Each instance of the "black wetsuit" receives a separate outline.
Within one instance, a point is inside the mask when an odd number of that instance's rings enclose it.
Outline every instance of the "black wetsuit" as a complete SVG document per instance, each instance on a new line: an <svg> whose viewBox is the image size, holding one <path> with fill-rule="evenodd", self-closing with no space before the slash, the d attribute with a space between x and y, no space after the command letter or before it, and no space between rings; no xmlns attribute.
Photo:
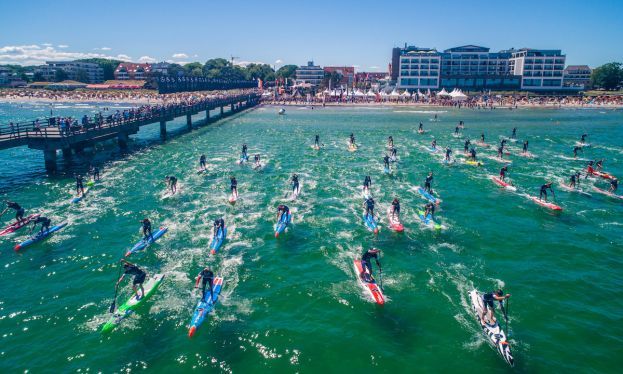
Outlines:
<svg viewBox="0 0 623 374"><path fill-rule="evenodd" d="M475 162L476 160L476 150L473 148L471 148L470 152L470 156Z"/></svg>
<svg viewBox="0 0 623 374"><path fill-rule="evenodd" d="M76 192L84 194L83 177L81 176L76 176Z"/></svg>
<svg viewBox="0 0 623 374"><path fill-rule="evenodd" d="M528 148L528 141L524 141L523 146L523 151L524 153L527 152Z"/></svg>
<svg viewBox="0 0 623 374"><path fill-rule="evenodd" d="M370 176L366 176L364 180L363 185L364 187L369 189L369 188L371 185L371 180Z"/></svg>
<svg viewBox="0 0 623 374"><path fill-rule="evenodd" d="M433 175L427 175L425 179L425 185L424 187L425 191L429 192L430 193L432 192L431 185L431 183L433 179Z"/></svg>
<svg viewBox="0 0 623 374"><path fill-rule="evenodd" d="M426 218L428 215L429 214L432 216L434 216L435 210L435 205L432 203L430 202L425 205L425 212L424 217Z"/></svg>
<svg viewBox="0 0 623 374"><path fill-rule="evenodd" d="M315 135L315 145L318 146L319 146L319 135Z"/></svg>
<svg viewBox="0 0 623 374"><path fill-rule="evenodd" d="M445 158L448 161L450 161L450 156L452 152L452 150L448 147L447 149L446 147Z"/></svg>
<svg viewBox="0 0 623 374"><path fill-rule="evenodd" d="M214 299L213 286L214 276L213 272L209 270L203 269L198 275L198 277L200 277L202 281L202 302L206 302L205 298L207 285L209 285L210 294L212 302Z"/></svg>
<svg viewBox="0 0 623 374"><path fill-rule="evenodd" d="M578 146L574 147L573 151L574 157L577 157L577 152L578 150L582 150L582 148Z"/></svg>
<svg viewBox="0 0 623 374"><path fill-rule="evenodd" d="M389 160L390 160L389 156L385 155L383 159L384 160L384 164L385 168L389 169Z"/></svg>
<svg viewBox="0 0 623 374"><path fill-rule="evenodd" d="M506 167L505 165L502 169L501 167L500 174L500 179L504 180L506 175L506 173L508 169L507 165Z"/></svg>
<svg viewBox="0 0 623 374"><path fill-rule="evenodd" d="M233 191L236 191L237 194L237 182L236 178L231 178L230 181L230 189L232 192L233 194Z"/></svg>
<svg viewBox="0 0 623 374"><path fill-rule="evenodd" d="M21 221L24 219L25 209L23 208L18 204L14 202L7 202L7 207L16 211L16 215L15 218L17 221Z"/></svg>
<svg viewBox="0 0 623 374"><path fill-rule="evenodd" d="M247 144L243 145L242 150L242 156L244 159L248 159L247 150L247 145L245 145Z"/></svg>
<svg viewBox="0 0 623 374"><path fill-rule="evenodd" d="M615 192L618 188L618 180L616 179L614 179L610 181L611 187L611 192Z"/></svg>
<svg viewBox="0 0 623 374"><path fill-rule="evenodd" d="M583 134L581 137L581 141L579 142L584 143L585 143L585 140L587 136L587 134Z"/></svg>
<svg viewBox="0 0 623 374"><path fill-rule="evenodd" d="M297 175L293 175L292 178L292 190L293 192L296 191L298 192L299 190L299 180Z"/></svg>
<svg viewBox="0 0 623 374"><path fill-rule="evenodd" d="M374 209L375 203L372 197L370 197L364 202L366 210L366 218L369 214L370 215L374 216Z"/></svg>
<svg viewBox="0 0 623 374"><path fill-rule="evenodd" d="M514 128L513 127L511 138L515 138L516 136L516 130L518 129Z"/></svg>
<svg viewBox="0 0 623 374"><path fill-rule="evenodd" d="M36 227L37 224L41 223L42 226L41 227L40 232L43 232L49 230L51 224L51 220L46 217L40 216L33 221L33 230L35 226Z"/></svg>
<svg viewBox="0 0 623 374"><path fill-rule="evenodd" d="M135 276L134 277L133 282L133 286L138 284L142 285L145 279L147 274L142 270L135 265L129 265L124 267L124 274L131 275Z"/></svg>
<svg viewBox="0 0 623 374"><path fill-rule="evenodd" d="M379 268L381 268L380 263L378 259L378 253L371 253L367 250L362 256L361 261L362 269L363 273L366 273L366 268L370 274L372 274L371 259L374 258Z"/></svg>
<svg viewBox="0 0 623 374"><path fill-rule="evenodd" d="M546 202L547 200L547 189L548 189L554 193L552 188L551 185L552 184L545 184L541 186L539 195L539 199L541 199L544 195Z"/></svg>
<svg viewBox="0 0 623 374"><path fill-rule="evenodd" d="M577 186L575 185L580 183L579 173L575 174L572 174L570 177L570 186L573 187Z"/></svg>
<svg viewBox="0 0 623 374"><path fill-rule="evenodd" d="M392 215L399 214L400 212L400 203L397 201L392 201L392 206L393 208Z"/></svg>
<svg viewBox="0 0 623 374"><path fill-rule="evenodd" d="M225 229L225 220L222 218L218 218L214 220L214 236L215 238L218 234L219 230L221 230Z"/></svg>
<svg viewBox="0 0 623 374"><path fill-rule="evenodd" d="M201 165L202 169L205 169L206 167L206 157L205 155L201 155L200 158L200 167Z"/></svg>
<svg viewBox="0 0 623 374"><path fill-rule="evenodd" d="M484 308L486 312L487 308L493 310L495 309L494 305L494 301L496 301L493 295L495 294L493 292L489 292L484 294L483 293Z"/></svg>
<svg viewBox="0 0 623 374"><path fill-rule="evenodd" d="M469 139L467 139L464 144L464 152L467 153L469 149L469 144L470 146L471 142Z"/></svg>
<svg viewBox="0 0 623 374"><path fill-rule="evenodd" d="M423 124L421 123L419 123L419 128L418 129L419 131L423 131Z"/></svg>
<svg viewBox="0 0 623 374"><path fill-rule="evenodd" d="M142 230L144 237L145 242L148 238L150 238L152 242L154 239L152 233L152 227L151 222L147 219L146 219L142 221Z"/></svg>

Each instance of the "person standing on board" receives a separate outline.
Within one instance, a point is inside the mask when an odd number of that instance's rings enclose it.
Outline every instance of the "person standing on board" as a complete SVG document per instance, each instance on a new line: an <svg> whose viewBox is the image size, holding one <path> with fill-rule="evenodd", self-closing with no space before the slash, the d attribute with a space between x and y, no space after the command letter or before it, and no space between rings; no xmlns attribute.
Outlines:
<svg viewBox="0 0 623 374"><path fill-rule="evenodd" d="M425 210L424 215L425 219L430 213L431 219L434 219L435 208L435 204L431 203L433 202L430 202L426 203L424 208Z"/></svg>
<svg viewBox="0 0 623 374"><path fill-rule="evenodd" d="M374 248L370 248L366 251L365 251L361 258L362 273L360 275L361 278L367 282L371 281L372 274L372 270L371 261L374 258L377 265L381 274L382 272L382 268L380 262L378 258L378 254L381 250Z"/></svg>
<svg viewBox="0 0 623 374"><path fill-rule="evenodd" d="M581 137L580 143L583 144L585 144L586 136L587 138L588 134L582 134Z"/></svg>
<svg viewBox="0 0 623 374"><path fill-rule="evenodd" d="M450 146L446 147L445 154L445 160L446 162L450 162L450 158L452 151L450 147L448 147Z"/></svg>
<svg viewBox="0 0 623 374"><path fill-rule="evenodd" d="M299 181L298 176L297 174L293 174L291 178L292 191L293 195L299 193Z"/></svg>
<svg viewBox="0 0 623 374"><path fill-rule="evenodd" d="M581 173L580 172L576 172L576 173L571 175L570 178L570 180L569 187L574 188L578 185L580 184L580 177Z"/></svg>
<svg viewBox="0 0 623 374"><path fill-rule="evenodd" d="M494 314L495 305L494 307L494 301L498 301L501 305L504 300L508 299L512 295L508 294L504 295L503 290L499 289L494 292L490 292L483 294L483 311L481 317L482 320L491 325L495 325L496 321ZM489 318L485 319L488 311L490 311L490 315Z"/></svg>
<svg viewBox="0 0 623 374"><path fill-rule="evenodd" d="M387 171L389 171L390 166L389 161L390 163L390 158L386 153L383 159L384 165L384 166Z"/></svg>
<svg viewBox="0 0 623 374"><path fill-rule="evenodd" d="M528 142L526 139L523 143L522 153L525 154L528 152Z"/></svg>
<svg viewBox="0 0 623 374"><path fill-rule="evenodd" d="M400 208L400 203L398 199L399 198L394 198L391 204L391 210L392 218L398 218L399 220Z"/></svg>
<svg viewBox="0 0 623 374"><path fill-rule="evenodd" d="M618 187L618 179L615 177L614 176L610 182L610 186L608 191L612 193L614 193L617 191Z"/></svg>
<svg viewBox="0 0 623 374"><path fill-rule="evenodd" d="M393 138L394 137L390 136L388 138L388 148L392 149L394 147L394 143Z"/></svg>
<svg viewBox="0 0 623 374"><path fill-rule="evenodd" d="M432 194L432 190L431 185L433 178L433 172L431 171L426 177L425 179L424 190L427 192Z"/></svg>
<svg viewBox="0 0 623 374"><path fill-rule="evenodd" d="M144 291L143 284L148 274L137 266L131 263L124 259L121 260L123 263L123 273L116 283L116 288L124 278L126 275L130 275L134 276L132 284L132 289L136 295L136 299L139 300L144 296ZM140 287L141 292L139 296L138 292L137 286Z"/></svg>
<svg viewBox="0 0 623 374"><path fill-rule="evenodd" d="M141 222L142 227L142 231L144 236L143 240L147 242L149 238L153 243L154 239L152 233L152 226L150 221L148 218L144 218Z"/></svg>
<svg viewBox="0 0 623 374"><path fill-rule="evenodd" d="M230 177L230 189L233 196L238 197L237 185L237 181L234 175L233 177Z"/></svg>
<svg viewBox="0 0 623 374"><path fill-rule="evenodd" d="M423 125L420 121L419 125L418 130L419 133L423 133L424 132Z"/></svg>
<svg viewBox="0 0 623 374"><path fill-rule="evenodd" d="M353 133L351 133L349 139L349 143L351 146L355 146L355 137Z"/></svg>
<svg viewBox="0 0 623 374"><path fill-rule="evenodd" d="M176 177L172 176L166 176L165 179L168 188L170 188L171 192L171 194L175 194L177 191L177 183L178 179Z"/></svg>
<svg viewBox="0 0 623 374"><path fill-rule="evenodd" d="M247 143L243 144L242 149L242 157L244 160L248 160L248 156L247 151L248 149L246 144Z"/></svg>
<svg viewBox="0 0 623 374"><path fill-rule="evenodd" d="M374 199L370 196L364 201L365 214L366 220L371 214L373 218L374 216L374 209L375 203Z"/></svg>
<svg viewBox="0 0 623 374"><path fill-rule="evenodd" d="M17 222L22 222L26 219L24 219L25 209L21 207L18 203L6 200L6 204L7 206L0 214L1 217L8 209L12 209L16 211L16 215L15 218Z"/></svg>
<svg viewBox="0 0 623 374"><path fill-rule="evenodd" d="M583 152L583 151L582 147L578 146L575 146L573 149L573 154L574 158L577 158L577 154L578 150Z"/></svg>
<svg viewBox="0 0 623 374"><path fill-rule="evenodd" d="M206 155L204 154L202 154L199 161L200 163L201 170L206 170Z"/></svg>
<svg viewBox="0 0 623 374"><path fill-rule="evenodd" d="M500 178L503 182L505 179L506 173L508 170L508 166L505 166L501 168L499 175L500 175Z"/></svg>
<svg viewBox="0 0 623 374"><path fill-rule="evenodd" d="M511 138L515 139L516 137L516 133L517 129L515 126L512 131L512 133Z"/></svg>
<svg viewBox="0 0 623 374"><path fill-rule="evenodd" d="M470 139L469 138L465 140L464 147L464 153L467 154L469 150L469 147L471 143Z"/></svg>
<svg viewBox="0 0 623 374"><path fill-rule="evenodd" d="M552 187L553 182L549 182L541 186L539 196L539 200L543 200L541 199L544 198L544 201L547 202L547 190L549 189L552 193L552 194L555 198L555 194L554 191Z"/></svg>
<svg viewBox="0 0 623 374"><path fill-rule="evenodd" d="M319 136L317 133L315 136L315 140L314 144L316 147L320 147L319 142Z"/></svg>
<svg viewBox="0 0 623 374"><path fill-rule="evenodd" d="M214 279L214 275L212 271L206 266L198 275L196 279L195 286L194 288L197 289L201 280L202 282L202 302L206 302L205 295L206 297L206 288L209 283L210 296L210 300L214 302L213 283Z"/></svg>
<svg viewBox="0 0 623 374"><path fill-rule="evenodd" d="M216 219L213 224L213 237L214 239L218 236L219 232L220 231L225 229L225 223L223 218L222 217Z"/></svg>
<svg viewBox="0 0 623 374"><path fill-rule="evenodd" d="M76 193L80 195L84 195L84 187L83 182L84 180L82 176L80 175L75 175L76 185Z"/></svg>
<svg viewBox="0 0 623 374"><path fill-rule="evenodd" d="M366 189L369 194L372 181L371 183L371 178L370 176L366 176L364 179L363 186L364 192Z"/></svg>
<svg viewBox="0 0 623 374"><path fill-rule="evenodd" d="M255 164L255 168L257 168L261 167L260 160L260 154L255 154L254 157Z"/></svg>

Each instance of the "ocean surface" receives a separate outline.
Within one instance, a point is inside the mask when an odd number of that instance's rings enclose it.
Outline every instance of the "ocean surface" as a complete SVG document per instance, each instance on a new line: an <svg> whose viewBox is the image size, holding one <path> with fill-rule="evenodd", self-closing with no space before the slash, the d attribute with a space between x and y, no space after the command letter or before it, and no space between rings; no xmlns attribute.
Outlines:
<svg viewBox="0 0 623 374"><path fill-rule="evenodd" d="M49 177L45 172L42 153L25 147L0 151L0 199L16 200L30 213L39 212L68 226L48 240L15 253L13 246L27 238L26 228L0 239L0 372L119 372L123 371L186 372L193 370L215 372L387 373L440 372L568 372L619 373L623 364L623 201L593 192L592 187L608 188L603 179L582 179L581 187L588 195L562 190L558 184L591 159L604 159L604 171L623 176L623 111L610 110L543 109L493 110L360 107L354 108L290 108L280 117L275 107L262 107L184 134L185 118L168 125L172 138L160 142L158 124L142 128L123 155L112 140L65 161L59 154L60 172ZM128 258L150 273L166 274L159 291L110 334L99 333L113 297L119 258L141 238L139 220L149 216L155 227L166 225L170 230L159 242ZM484 131L487 143L496 144L516 126L518 142L509 142L509 176L518 188L517 193L501 189L489 179L505 164L490 158L495 151L476 147L485 166L475 167L458 162L448 165L427 150L432 138L462 154L462 139L451 136L459 119L465 121L464 135L476 141ZM487 292L499 287L510 293L508 332L516 366L512 370L489 344L471 311L467 293L474 288ZM225 279L220 301L192 339L187 336L189 322L198 297L192 291L196 275L206 264ZM370 246L380 247L386 305L375 305L356 280L351 261ZM111 111L130 105L24 104L0 103L0 123L49 115L80 115L109 107ZM430 170L434 172L433 186L442 200L436 215L446 229L436 232L420 225L416 212L426 203L415 191ZM382 228L376 237L362 223L361 183L370 174ZM103 177L83 202L70 204L74 173L83 173L91 163L100 167ZM529 200L547 180L554 181L555 200L564 210L553 213ZM230 234L220 251L212 256L208 250L213 219L223 216ZM386 210L394 196L400 198L405 232L399 234L387 228ZM277 205L285 203L293 210L293 224L276 240L273 233ZM382 160L391 134L400 157L391 174L384 174ZM250 155L261 153L263 168L256 170L246 164L236 165L242 143L248 143ZM290 199L288 178L298 172L303 187L297 200ZM229 176L238 178L240 198L235 205L228 204ZM165 175L178 177L180 192L170 198L165 196ZM590 144L573 160L572 148L584 132ZM528 139L533 159L516 156L524 139ZM208 173L196 174L200 153L208 155ZM353 131L360 149L349 153L346 139ZM118 306L131 294L129 280L124 281ZM323 147L318 152L309 147L318 133ZM10 212L0 218L2 228L13 220ZM426 134L415 131L422 121Z"/></svg>

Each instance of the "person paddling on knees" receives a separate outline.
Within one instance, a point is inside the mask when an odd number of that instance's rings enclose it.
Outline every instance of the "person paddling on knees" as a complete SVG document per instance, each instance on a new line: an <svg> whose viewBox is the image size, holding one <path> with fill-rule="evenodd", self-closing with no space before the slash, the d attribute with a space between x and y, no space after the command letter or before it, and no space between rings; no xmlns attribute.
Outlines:
<svg viewBox="0 0 623 374"><path fill-rule="evenodd" d="M123 259L122 258L123 266L124 271L116 284L116 288L124 278L126 275L130 275L134 276L132 286L134 292L135 292L137 300L139 300L144 296L144 292L143 283L146 279L147 273L141 269L137 266ZM140 287L141 292L139 296L138 292L137 286Z"/></svg>
<svg viewBox="0 0 623 374"><path fill-rule="evenodd" d="M175 194L177 190L177 183L178 179L176 177L172 176L166 176L165 178L168 188L170 188L172 194Z"/></svg>
<svg viewBox="0 0 623 374"><path fill-rule="evenodd" d="M278 209L277 222L281 222L281 221L285 222L289 213L289 207L283 204L278 206Z"/></svg>
<svg viewBox="0 0 623 374"><path fill-rule="evenodd" d="M49 218L43 216L39 216L39 217L32 221L33 222L33 226L30 231L31 234L34 230L37 224L41 223L41 228L39 233L42 233L50 229L51 221Z"/></svg>
<svg viewBox="0 0 623 374"><path fill-rule="evenodd" d="M435 208L435 204L434 204L431 202L430 202L426 204L424 208L425 208L424 218L428 217L430 213L431 220L432 219L434 219Z"/></svg>
<svg viewBox="0 0 623 374"><path fill-rule="evenodd" d="M483 294L483 311L481 317L482 320L491 325L495 325L496 321L494 314L495 305L494 307L494 301L497 301L501 303L512 295L508 294L504 295L503 290L499 289L494 292L490 292ZM485 319L488 311L490 311L489 318Z"/></svg>
<svg viewBox="0 0 623 374"><path fill-rule="evenodd" d="M366 282L371 282L372 278L372 272L371 259L374 258L380 272L382 273L381 265L378 258L378 254L381 250L374 248L370 248L366 251L365 251L361 258L362 273L360 275L362 279Z"/></svg>
<svg viewBox="0 0 623 374"><path fill-rule="evenodd" d="M213 272L206 266L198 275L196 279L195 287L193 288L197 289L200 281L202 281L202 302L206 302L205 295L206 297L206 287L209 283L210 299L213 303L214 299L213 286L214 276Z"/></svg>
<svg viewBox="0 0 623 374"><path fill-rule="evenodd" d="M214 227L213 234L213 238L216 238L220 230L224 230L225 226L224 220L223 218L219 218L215 220L213 225Z"/></svg>

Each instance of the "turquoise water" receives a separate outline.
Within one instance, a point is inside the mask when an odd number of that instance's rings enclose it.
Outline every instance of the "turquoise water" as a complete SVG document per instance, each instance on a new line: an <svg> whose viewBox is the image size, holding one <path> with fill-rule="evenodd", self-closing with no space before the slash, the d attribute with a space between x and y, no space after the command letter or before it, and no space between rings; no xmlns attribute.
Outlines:
<svg viewBox="0 0 623 374"><path fill-rule="evenodd" d="M473 288L488 290L501 286L511 294L509 333L518 372L617 372L623 364L622 239L622 202L594 193L589 197L555 188L562 213L553 213L533 203L521 194L536 194L545 180L561 178L585 164L571 159L573 143L586 131L592 144L580 158L606 158L604 170L623 176L623 111L576 110L470 110L371 108L288 108L286 116L276 116L276 108L264 107L160 143L157 125L141 129L124 156L111 141L61 164L60 174L46 177L41 153L23 148L0 152L0 198L16 200L30 211L43 212L57 222L68 220L67 228L48 240L16 254L11 247L28 237L24 231L0 238L0 368L7 372L110 371L150 369L156 372L203 370L229 372L268 370L279 372L506 372L510 369L484 338L468 305L467 292ZM169 232L156 244L129 258L151 273L167 274L157 294L110 335L98 332L107 318L117 272L116 260L140 238L138 221L147 215L156 226L168 224ZM502 165L485 157L482 169L461 164L446 166L423 148L435 137L440 145L462 150L461 140L450 136L458 120L465 120L465 134L477 139L483 130L491 144L517 126L519 139L529 139L534 160L513 156L509 173L519 192L502 191L489 179ZM192 339L187 338L187 327L197 298L191 292L196 274L206 263L225 279L220 303ZM390 232L382 213L381 231L376 237L362 226L360 187L365 175L371 174L378 212L384 212L394 196L400 197L405 233ZM351 260L372 244L382 250L383 281L387 302L384 306L373 305L356 281ZM414 191L431 169L435 174L433 185L443 200L437 215L447 229L439 233L420 227L415 213L425 202ZM73 172L84 170L90 162L101 166L103 179L83 203L70 205ZM46 115L50 106L0 104L1 122ZM230 231L226 243L216 255L209 255L211 221L222 214ZM276 205L286 202L292 209L295 223L277 240L273 235ZM393 175L383 175L382 160L388 135L393 135L400 161ZM249 144L250 154L261 153L266 166L259 171L235 164L242 142ZM293 172L301 174L302 194L296 201L287 201L288 179ZM176 197L163 198L165 174L178 176L181 190ZM56 105L54 113L72 115L98 110L97 106ZM230 174L238 177L240 200L233 206L227 202ZM196 175L197 159L203 151L208 157L209 173ZM352 154L345 149L349 132L354 132L361 148ZM309 147L318 132L325 147L317 152ZM422 121L428 132L420 136L414 129ZM594 184L606 188L605 182L588 180L585 189ZM130 295L126 282L120 302ZM183 129L183 119L169 127ZM5 226L11 218L6 214L0 219ZM516 154L520 142L509 145ZM428 121L437 112L440 122Z"/></svg>

